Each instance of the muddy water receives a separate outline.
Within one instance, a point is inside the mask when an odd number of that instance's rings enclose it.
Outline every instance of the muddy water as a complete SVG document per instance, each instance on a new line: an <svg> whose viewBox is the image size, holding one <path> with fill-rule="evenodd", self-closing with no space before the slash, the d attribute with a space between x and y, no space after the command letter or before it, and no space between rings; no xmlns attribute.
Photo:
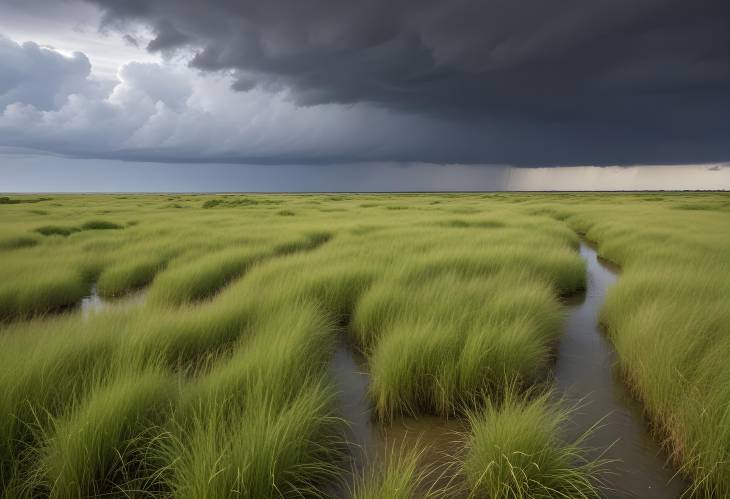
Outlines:
<svg viewBox="0 0 730 499"><path fill-rule="evenodd" d="M445 487L454 483L448 465L459 448L459 434L464 428L463 423L457 419L447 420L432 416L423 416L416 418L402 418L385 425L376 421L368 398L369 376L367 372L364 358L356 352L342 335L330 365L330 372L338 393L338 405L340 414L349 424L346 434L352 472L332 493L337 497L349 497L355 477L363 476L374 463L382 463L399 452L416 448L423 449L422 461L426 477L421 485L424 491L437 487Z"/></svg>
<svg viewBox="0 0 730 499"><path fill-rule="evenodd" d="M98 294L96 286L93 286L89 294L81 300L80 307L81 313L85 320L93 314L112 308L127 308L141 305L144 301L146 297L146 290L140 290L118 298L103 298Z"/></svg>
<svg viewBox="0 0 730 499"><path fill-rule="evenodd" d="M569 402L580 403L580 408L573 413L567 429L568 437L577 437L600 421L600 425L585 443L611 461L607 481L611 491L605 494L609 499L679 499L688 484L674 474L670 466L665 466L666 457L650 435L639 404L628 392L616 369L616 353L598 326L598 314L607 290L617 279L617 270L599 260L594 249L581 242L580 253L587 264L587 291L569 301L564 333L561 338L554 373L555 393ZM392 449L409 449L416 445L430 446L423 461L437 464L459 452L457 432L464 430L463 423L457 420L446 421L433 417L399 420L385 427L375 421L367 396L369 378L364 360L351 348L343 334L332 361L330 371L338 392L338 404L342 415L350 424L347 435L353 472L333 494L338 497L349 497L353 476L360 476L373 463L387 458Z"/></svg>
<svg viewBox="0 0 730 499"><path fill-rule="evenodd" d="M368 456L373 456L376 450L378 442L378 433L367 396L369 377L364 367L364 361L348 344L346 340L342 334L331 364L330 369L334 383L338 393L338 405L341 415L349 424L346 435L352 461L353 471L357 474L363 471L367 463Z"/></svg>
<svg viewBox="0 0 730 499"><path fill-rule="evenodd" d="M598 449L610 448L604 457L618 461L609 466L612 475L607 479L614 492L607 495L612 498L670 499L679 497L687 486L665 463L667 458L651 437L640 407L627 390L616 369L616 353L598 326L598 315L607 290L617 279L616 270L600 260L595 250L581 242L580 253L587 265L587 289L584 295L576 298L569 306L569 312L560 344L554 373L556 392L574 403L582 399L582 405L573 416L568 430L573 437L581 434L601 419L602 424L587 441L588 446Z"/></svg>

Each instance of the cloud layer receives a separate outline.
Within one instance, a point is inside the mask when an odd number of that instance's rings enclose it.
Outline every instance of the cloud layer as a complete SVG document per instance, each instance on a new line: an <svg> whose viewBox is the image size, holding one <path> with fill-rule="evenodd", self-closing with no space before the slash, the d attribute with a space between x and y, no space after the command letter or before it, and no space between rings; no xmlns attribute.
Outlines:
<svg viewBox="0 0 730 499"><path fill-rule="evenodd" d="M21 102L40 110L56 109L64 103L71 94L81 92L89 94L99 90L99 85L88 79L91 67L89 60L83 53L77 52L70 57L66 57L55 51L45 49L32 42L27 42L21 45L0 36L0 109L17 102Z"/></svg>
<svg viewBox="0 0 730 499"><path fill-rule="evenodd" d="M148 49L162 52L187 47L196 50L192 65L203 70L235 70L237 88L248 89L256 85L287 85L301 104L324 103L377 102L389 107L454 118L501 123L518 133L525 123L563 127L569 132L587 126L611 139L627 141L638 132L648 141L702 137L722 123L729 104L730 68L730 4L721 0L584 0L554 1L457 0L449 3L437 0L316 0L305 2L294 0L214 0L202 3L190 0L162 0L154 2L119 2L112 0L92 0L105 9L107 22L142 21L156 30Z"/></svg>
<svg viewBox="0 0 730 499"><path fill-rule="evenodd" d="M33 45L0 40L0 127L2 145L34 147L68 154L129 159L274 163L307 162L408 161L515 164L520 165L585 164L689 163L729 160L730 63L730 4L721 0L526 0L519 2L500 0L371 0L266 0L171 0L143 1L89 0L103 10L103 27L129 34L144 26L151 30L151 40L128 37L167 58L164 64L127 64L119 72L120 81L102 84L89 79L88 60L81 54L68 58Z"/></svg>
<svg viewBox="0 0 730 499"><path fill-rule="evenodd" d="M384 159L411 160L423 154L446 161L450 155L441 148L449 141L468 151L469 130L433 119L422 119L363 104L343 106L333 104L299 107L285 90L274 92L257 89L242 93L233 89L229 75L201 75L196 71L180 65L131 62L121 67L116 82L98 82L89 78L89 62L81 52L69 57L31 43L20 44L0 38L0 70L11 67L15 72L2 72L0 94L0 145L37 149L75 156L160 161L209 161L263 163L294 163L367 161ZM442 142L430 143L435 136L444 137Z"/></svg>

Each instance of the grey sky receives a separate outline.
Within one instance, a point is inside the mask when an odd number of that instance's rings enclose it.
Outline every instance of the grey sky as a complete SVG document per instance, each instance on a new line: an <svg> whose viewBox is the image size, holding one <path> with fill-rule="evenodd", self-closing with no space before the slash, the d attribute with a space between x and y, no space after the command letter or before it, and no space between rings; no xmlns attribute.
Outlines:
<svg viewBox="0 0 730 499"><path fill-rule="evenodd" d="M730 6L718 0L597 0L560 2L527 0L519 9L511 2L466 0L455 2L315 0L304 10L295 0L274 0L265 3L243 0L120 2L108 0L4 0L0 5L0 149L0 190L26 190L36 171L38 186L70 178L103 191L103 178L133 190L125 171L136 171L140 189L166 171L170 184L200 182L200 190L227 190L203 185L260 184L255 190L348 190L382 190L463 189L475 183L486 189L514 187L517 178L526 185L591 184L593 177L578 169L521 171L505 177L505 164L525 167L573 165L711 164L730 162L730 34ZM669 176L690 184L693 180L677 173L683 168L707 188L722 187L723 178L704 167L674 167L661 175L652 170L657 187ZM644 183L653 175L637 175L624 168L615 171ZM20 149L32 152L32 162L7 151Z"/></svg>
<svg viewBox="0 0 730 499"><path fill-rule="evenodd" d="M390 191L434 191L549 190L683 190L688 189L711 190L730 190L730 165L698 165L676 166L511 168L505 166L378 163L374 164L288 165L262 165L146 163L114 160L87 160L43 156L15 152L4 155L14 160L0 163L0 192L128 192L132 191L155 192L201 192L346 191L351 192Z"/></svg>

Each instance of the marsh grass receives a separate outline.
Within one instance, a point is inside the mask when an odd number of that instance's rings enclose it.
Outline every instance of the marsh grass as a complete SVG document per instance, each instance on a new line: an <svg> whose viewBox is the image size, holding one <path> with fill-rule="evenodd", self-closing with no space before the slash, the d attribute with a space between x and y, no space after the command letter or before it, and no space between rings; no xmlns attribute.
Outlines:
<svg viewBox="0 0 730 499"><path fill-rule="evenodd" d="M372 378L371 391L376 411L382 418L389 419L401 413L414 414L423 411L444 415L454 414L465 401L476 401L479 395L490 389L498 394L505 381L529 383L538 377L548 360L550 346L556 337L561 317L560 306L548 286L523 275L502 272L486 279L465 279L452 274L443 274L424 282L416 289L386 281L369 291L358 308L354 328L360 343L369 355Z"/></svg>
<svg viewBox="0 0 730 499"><path fill-rule="evenodd" d="M500 404L488 403L483 410L470 412L468 416L470 431L464 437L466 441L466 453L463 465L469 497L484 497L514 499L541 498L601 498L602 475L605 461L589 459L583 446L583 438L567 443L560 440L560 428L570 413L550 403L550 395L546 394L530 397L508 390Z"/></svg>
<svg viewBox="0 0 730 499"><path fill-rule="evenodd" d="M119 487L124 487L125 468L132 466L143 468L145 464L139 457L155 438L153 430L166 419L165 414L170 410L176 396L177 388L176 382L163 372L155 369L138 372L120 373L120 379L109 381L104 380L90 390L86 397L72 406L64 416L54 419L45 444L39 451L37 470L40 486L46 488L50 497L65 498L84 496L95 496L108 493ZM132 473L139 476L150 472L138 468Z"/></svg>
<svg viewBox="0 0 730 499"><path fill-rule="evenodd" d="M156 256L141 256L143 257L131 258L107 268L101 273L96 284L96 289L100 296L107 297L114 297L122 295L145 286L152 282L156 274L164 268L167 258Z"/></svg>
<svg viewBox="0 0 730 499"><path fill-rule="evenodd" d="M36 456L55 419L59 417L81 397L95 386L96 381L105 377L104 373L114 373L113 353L118 341L116 334L123 328L124 321L106 318L96 326L105 325L97 334L89 336L80 333L78 326L73 320L58 320L46 325L40 321L28 324L20 324L3 332L1 348L0 387L2 394L0 401L0 468L4 484L13 481L26 482L25 477L33 466L28 466L28 456ZM12 354L20 349L26 353L22 358ZM43 334L47 326L52 334ZM19 470L15 463L23 463Z"/></svg>
<svg viewBox="0 0 730 499"><path fill-rule="evenodd" d="M7 250L21 248L26 248L34 246L38 244L37 238L32 236L19 234L15 235L9 234L4 234L0 239L0 250Z"/></svg>
<svg viewBox="0 0 730 499"><path fill-rule="evenodd" d="M87 294L89 286L81 273L72 269L58 268L39 268L34 271L35 276L31 279L26 280L14 279L0 283L0 321L21 318L28 318L69 307L79 302L81 298Z"/></svg>
<svg viewBox="0 0 730 499"><path fill-rule="evenodd" d="M225 250L208 255L182 265L174 266L167 271L159 275L151 289L149 298L151 302L178 305L186 302L203 299L213 294L233 279L243 273L252 265L266 256L267 252L256 249L243 248Z"/></svg>
<svg viewBox="0 0 730 499"><path fill-rule="evenodd" d="M75 227L68 227L52 225L45 225L35 229L34 231L45 236L59 235L62 236L68 236L73 233L79 231L79 229Z"/></svg>
<svg viewBox="0 0 730 499"><path fill-rule="evenodd" d="M98 220L91 220L86 222L81 225L81 230L112 230L121 229L125 226L109 221L96 219Z"/></svg>
<svg viewBox="0 0 730 499"><path fill-rule="evenodd" d="M409 448L401 445L397 447L392 446L386 450L381 460L370 467L362 476L358 477L351 487L350 494L353 499L409 499L415 497L445 497L449 492L448 487L426 487L426 482L432 482L431 476L441 472L438 468L425 462L426 446L418 440L415 445Z"/></svg>
<svg viewBox="0 0 730 499"><path fill-rule="evenodd" d="M247 497L300 496L314 493L338 473L342 443L343 422L335 416L334 393L324 376L333 330L314 306L303 304L274 315L261 316L254 338L243 341L237 350L188 389L172 424L168 439L161 441L160 451L162 459L172 463L163 475L168 488L177 496L194 497L225 497L233 494Z"/></svg>
<svg viewBox="0 0 730 499"><path fill-rule="evenodd" d="M601 320L618 353L621 371L634 394L641 402L656 431L681 473L693 480L690 491L694 497L723 497L730 494L730 422L727 409L730 405L730 366L724 359L730 358L730 310L727 306L730 278L730 238L727 231L717 229L728 220L720 211L728 196L692 196L666 195L663 203L653 203L638 216L629 206L606 213L594 209L567 215L566 221L599 244L599 254L622 267L622 277L609 293L601 312Z"/></svg>
<svg viewBox="0 0 730 499"><path fill-rule="evenodd" d="M302 237L278 238L257 244L249 244L243 247L226 249L202 256L191 261L184 261L179 265L173 265L165 272L159 275L151 289L150 298L151 303L177 305L209 297L243 274L256 263L275 257L316 248L329 240L330 233L322 231L305 233Z"/></svg>
<svg viewBox="0 0 730 499"><path fill-rule="evenodd" d="M727 195L662 194L662 200L626 195L511 195L67 196L38 201L31 210L23 203L2 204L0 283L0 487L5 497L108 495L129 496L218 497L322 496L343 472L346 421L341 421L327 367L339 334L346 334L365 355L372 382L368 398L383 423L402 414L468 417L472 429L464 436L469 452L454 462L468 488L438 492L444 496L508 497L594 497L601 463L586 461L581 442L563 442L559 435L566 413L529 389L544 383L562 320L561 298L585 287L585 267L577 251L580 233L599 243L600 255L622 266L622 278L610 293L601 317L618 352L622 372L701 498L730 495L728 408L730 401L728 281ZM356 487L357 497L400 497L422 493L417 449L394 450L394 459L376 463ZM101 295L118 296L149 285L148 299L140 306L84 316L72 309L95 283Z"/></svg>
<svg viewBox="0 0 730 499"><path fill-rule="evenodd" d="M251 394L246 407L227 400L206 401L174 426L167 439L160 440L160 454L163 460L172 463L162 476L165 485L177 497L211 498L235 496L250 497L300 497L315 493L322 484L334 479L339 470L335 451L339 440L340 421L333 415L331 391L324 385L315 383L304 386L292 401L284 406L259 392Z"/></svg>

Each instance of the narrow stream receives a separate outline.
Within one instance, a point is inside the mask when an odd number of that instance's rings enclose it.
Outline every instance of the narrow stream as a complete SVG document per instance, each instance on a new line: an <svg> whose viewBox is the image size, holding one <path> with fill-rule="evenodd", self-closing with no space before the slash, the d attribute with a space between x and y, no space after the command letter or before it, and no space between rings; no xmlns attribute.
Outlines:
<svg viewBox="0 0 730 499"><path fill-rule="evenodd" d="M94 285L89 294L81 300L79 307L84 319L88 319L92 315L110 308L129 308L143 304L146 298L147 292L146 288L131 292L121 297L115 298L105 298L100 296L97 291L96 285Z"/></svg>
<svg viewBox="0 0 730 499"><path fill-rule="evenodd" d="M563 395L571 402L581 401L581 407L571 416L570 436L578 436L601 419L601 425L586 442L588 446L601 450L610 447L604 457L615 460L610 466L609 486L614 490L608 497L615 498L666 499L679 498L688 485L679 477L675 477L671 467L665 464L666 456L649 434L648 426L639 404L630 394L615 368L617 360L615 350L598 326L598 314L608 289L617 279L617 272L599 259L595 250L581 241L580 253L587 265L587 292L569 304L569 312L559 347L554 373L556 392Z"/></svg>
<svg viewBox="0 0 730 499"><path fill-rule="evenodd" d="M456 442L457 433L464 430L463 423L457 419L445 420L439 417L423 415L416 418L401 417L385 425L376 421L368 398L369 376L364 358L352 348L342 334L330 365L330 371L338 393L338 405L341 415L349 424L346 434L352 472L333 492L334 497L350 497L350 490L356 477L366 475L369 467L376 463L381 463L402 450L410 450L417 447L423 449L422 464L432 469L420 485L424 491L431 487L444 486L453 478L448 475L448 462L453 454L458 451Z"/></svg>
<svg viewBox="0 0 730 499"><path fill-rule="evenodd" d="M678 499L688 486L665 462L666 456L650 435L639 404L630 394L616 371L616 353L598 325L598 315L607 290L617 279L617 271L600 261L595 250L581 242L580 253L587 263L586 293L570 299L565 329L559 344L557 360L554 369L555 394L581 406L572 415L567 430L567 438L579 436L600 421L600 425L584 444L600 453L610 461L607 482L612 491L605 494L610 499ZM385 458L390 450L402 446L409 448L417 444L430 446L424 461L436 462L445 454L457 452L454 433L463 430L463 422L432 417L404 418L386 426L375 422L367 395L369 379L364 360L352 348L342 333L330 366L330 371L338 392L338 403L342 417L350 423L347 435L353 473L334 492L335 497L348 497L353 477L360 476L373 463Z"/></svg>
<svg viewBox="0 0 730 499"><path fill-rule="evenodd" d="M364 367L364 360L354 352L344 334L341 334L330 366L330 370L338 395L338 405L341 415L349 424L346 435L350 454L352 461L353 474L358 475L362 474L367 464L368 458L374 455L377 446L378 434L371 408L367 395L369 383L369 376Z"/></svg>

